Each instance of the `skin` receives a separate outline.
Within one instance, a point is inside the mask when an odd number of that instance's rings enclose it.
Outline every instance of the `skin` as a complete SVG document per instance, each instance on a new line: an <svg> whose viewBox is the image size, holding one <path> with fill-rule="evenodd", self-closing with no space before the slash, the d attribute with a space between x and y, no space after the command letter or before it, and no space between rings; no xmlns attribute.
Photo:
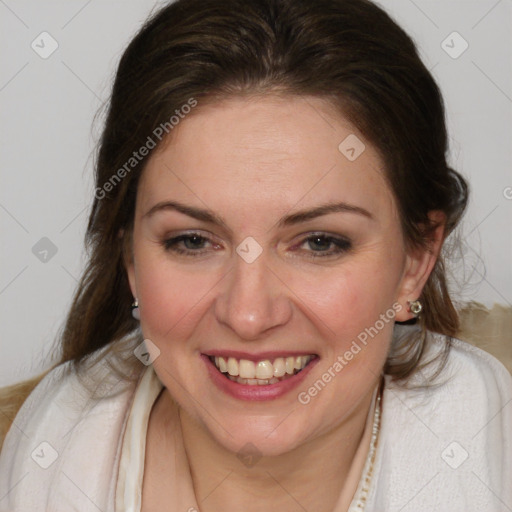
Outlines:
<svg viewBox="0 0 512 512"><path fill-rule="evenodd" d="M417 299L434 265L442 240L442 225L434 235L430 251L418 250L406 254L395 200L383 176L383 163L375 148L327 103L317 98L263 96L252 98L234 98L206 106L200 106L174 129L170 141L151 156L139 184L131 252L125 260L132 293L139 301L142 331L161 351L153 366L165 388L153 408L149 423L143 495L145 509L165 503L165 480L170 471L164 448L173 441L168 426L176 406L200 511L221 510L332 510L339 497L345 510L355 490L370 439L362 433L390 344L393 324L391 320L306 406L298 402L296 393L307 390L349 348L353 340L395 304L402 306L395 319L402 321L412 318L406 302ZM259 402L240 401L219 391L211 382L200 354L215 349L255 353L279 350L318 355L319 360L299 388L275 400ZM368 211L372 218L353 211L330 213L284 228L277 223L282 216L341 201ZM223 219L225 226L202 221L168 208L147 214L156 205L167 200L210 210ZM190 247L201 255L184 256L165 249L164 240L191 230L208 239ZM307 237L315 233L350 239L350 249L322 258L321 252L334 252L335 244L308 242ZM352 163L337 148L349 134L356 134L367 149ZM248 264L235 251L246 237L253 237L263 249L260 257ZM235 455L247 442L255 445L263 457L251 468L244 467Z"/></svg>

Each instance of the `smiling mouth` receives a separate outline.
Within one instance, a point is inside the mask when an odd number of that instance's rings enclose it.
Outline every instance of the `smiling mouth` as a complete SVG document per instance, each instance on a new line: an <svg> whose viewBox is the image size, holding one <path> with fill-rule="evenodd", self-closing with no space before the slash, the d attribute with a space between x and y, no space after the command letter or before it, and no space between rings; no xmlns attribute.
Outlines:
<svg viewBox="0 0 512 512"><path fill-rule="evenodd" d="M246 385L259 385L261 386L275 384L292 377L302 371L317 355L306 355L283 357L279 357L272 360L267 359L258 361L253 361L245 359L239 359L232 357L212 356L208 356L217 369L227 378L234 382Z"/></svg>

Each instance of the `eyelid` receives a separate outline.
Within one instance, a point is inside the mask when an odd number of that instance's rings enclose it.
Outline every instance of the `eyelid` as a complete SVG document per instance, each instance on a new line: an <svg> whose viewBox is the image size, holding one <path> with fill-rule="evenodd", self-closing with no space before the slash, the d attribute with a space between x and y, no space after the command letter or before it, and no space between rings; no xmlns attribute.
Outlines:
<svg viewBox="0 0 512 512"><path fill-rule="evenodd" d="M162 236L162 240L167 241L181 237L193 236L195 235L199 237L203 238L210 242L215 243L220 243L219 238L209 231L198 229L190 229L188 230L178 230L167 232Z"/></svg>

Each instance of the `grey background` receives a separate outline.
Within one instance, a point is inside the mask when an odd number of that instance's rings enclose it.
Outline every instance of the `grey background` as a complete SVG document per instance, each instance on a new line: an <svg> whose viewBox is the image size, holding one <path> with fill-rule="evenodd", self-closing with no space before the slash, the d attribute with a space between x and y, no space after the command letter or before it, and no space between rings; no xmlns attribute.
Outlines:
<svg viewBox="0 0 512 512"><path fill-rule="evenodd" d="M94 116L108 96L114 71L122 50L152 9L162 4L150 0L124 1L102 0L0 0L1 54L0 84L1 128L0 179L0 226L2 237L0 252L0 385L12 383L32 375L49 365L56 335L63 321L84 262L83 240L88 210L93 194L92 167L94 146L99 137L103 116ZM464 245L454 256L452 267L455 298L460 301L476 300L490 306L496 303L510 306L512 302L512 57L512 0L389 0L380 2L417 42L424 60L438 81L445 97L451 141L451 163L467 177L472 187L471 205L461 230ZM57 50L44 60L31 46L35 46L39 52L49 52L52 41L41 32L48 32L58 44ZM459 57L465 40L469 46Z"/></svg>

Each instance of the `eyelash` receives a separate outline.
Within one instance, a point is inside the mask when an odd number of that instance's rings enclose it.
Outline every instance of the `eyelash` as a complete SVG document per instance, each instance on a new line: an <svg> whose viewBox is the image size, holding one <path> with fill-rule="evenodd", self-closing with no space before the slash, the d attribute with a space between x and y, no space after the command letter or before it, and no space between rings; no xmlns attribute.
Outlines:
<svg viewBox="0 0 512 512"><path fill-rule="evenodd" d="M351 241L346 238L333 237L322 233L313 233L306 237L298 244L294 247L300 247L305 243L319 239L330 244L335 246L335 250L325 251L312 251L308 257L313 259L318 258L324 258L337 255L348 252L352 247ZM179 248L177 244L195 238L204 243L210 240L198 233L193 233L184 234L162 241L165 250L189 257L196 257L200 256L206 252L205 250L195 250Z"/></svg>

